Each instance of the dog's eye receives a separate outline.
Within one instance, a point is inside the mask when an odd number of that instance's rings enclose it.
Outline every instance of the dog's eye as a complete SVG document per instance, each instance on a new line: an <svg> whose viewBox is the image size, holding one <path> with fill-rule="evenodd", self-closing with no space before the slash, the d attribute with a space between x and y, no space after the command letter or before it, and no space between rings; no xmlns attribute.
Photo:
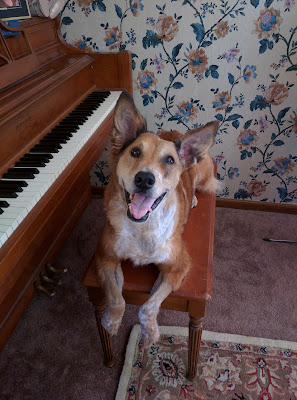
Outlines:
<svg viewBox="0 0 297 400"><path fill-rule="evenodd" d="M165 162L169 164L174 164L175 162L173 157L172 156L168 156L165 158Z"/></svg>
<svg viewBox="0 0 297 400"><path fill-rule="evenodd" d="M141 154L141 150L137 147L134 147L131 151L131 153L130 153L132 157L138 158Z"/></svg>

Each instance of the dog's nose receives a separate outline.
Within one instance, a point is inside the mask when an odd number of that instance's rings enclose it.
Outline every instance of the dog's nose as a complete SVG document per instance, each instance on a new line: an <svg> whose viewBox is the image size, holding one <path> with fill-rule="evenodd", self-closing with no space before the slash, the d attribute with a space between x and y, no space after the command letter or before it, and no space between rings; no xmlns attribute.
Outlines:
<svg viewBox="0 0 297 400"><path fill-rule="evenodd" d="M134 181L136 186L141 189L144 190L150 189L154 184L155 182L155 177L152 173L148 172L140 171L135 176L135 177Z"/></svg>

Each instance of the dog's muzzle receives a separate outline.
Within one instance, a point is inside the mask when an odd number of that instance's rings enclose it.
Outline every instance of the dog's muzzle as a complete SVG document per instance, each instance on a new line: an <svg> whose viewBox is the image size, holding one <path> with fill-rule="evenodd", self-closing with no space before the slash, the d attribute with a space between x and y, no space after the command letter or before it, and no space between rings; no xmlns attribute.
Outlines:
<svg viewBox="0 0 297 400"><path fill-rule="evenodd" d="M160 196L156 199L147 196L143 193L136 193L132 195L124 188L125 197L128 208L127 209L127 216L131 221L136 222L146 222L151 212L156 209L163 199L168 192L165 192Z"/></svg>

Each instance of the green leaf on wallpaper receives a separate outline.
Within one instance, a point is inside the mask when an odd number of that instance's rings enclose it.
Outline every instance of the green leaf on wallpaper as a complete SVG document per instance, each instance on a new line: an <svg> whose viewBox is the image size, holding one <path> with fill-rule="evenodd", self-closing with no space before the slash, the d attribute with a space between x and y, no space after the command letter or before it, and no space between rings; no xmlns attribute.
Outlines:
<svg viewBox="0 0 297 400"><path fill-rule="evenodd" d="M269 8L273 2L275 0L266 0L264 6L267 8Z"/></svg>
<svg viewBox="0 0 297 400"><path fill-rule="evenodd" d="M106 6L102 0L94 0L92 3L92 8L94 12L98 7L99 11L106 12Z"/></svg>
<svg viewBox="0 0 297 400"><path fill-rule="evenodd" d="M258 109L259 108L261 110L266 108L269 107L269 103L266 102L263 96L259 95L257 95L254 100L250 103L250 110L253 111Z"/></svg>
<svg viewBox="0 0 297 400"><path fill-rule="evenodd" d="M273 142L273 145L276 146L280 146L284 145L284 142L281 140L277 140Z"/></svg>
<svg viewBox="0 0 297 400"><path fill-rule="evenodd" d="M207 40L203 41L204 42L200 45L203 47L207 47L211 45L212 43L212 41L205 41Z"/></svg>
<svg viewBox="0 0 297 400"><path fill-rule="evenodd" d="M63 25L69 25L73 23L73 20L69 17L63 17L62 22Z"/></svg>
<svg viewBox="0 0 297 400"><path fill-rule="evenodd" d="M234 81L234 76L230 73L228 73L228 79L230 84L233 85Z"/></svg>
<svg viewBox="0 0 297 400"><path fill-rule="evenodd" d="M274 133L272 133L271 137L271 141L272 141L276 138L276 134Z"/></svg>
<svg viewBox="0 0 297 400"><path fill-rule="evenodd" d="M219 113L215 115L215 118L220 121L223 121L223 115Z"/></svg>
<svg viewBox="0 0 297 400"><path fill-rule="evenodd" d="M234 195L234 199L244 199L251 198L251 196L247 191L243 189L239 189Z"/></svg>
<svg viewBox="0 0 297 400"><path fill-rule="evenodd" d="M146 94L142 96L143 100L143 105L146 106L150 103L150 96Z"/></svg>
<svg viewBox="0 0 297 400"><path fill-rule="evenodd" d="M140 65L140 69L143 70L146 68L148 59L147 58L143 60Z"/></svg>
<svg viewBox="0 0 297 400"><path fill-rule="evenodd" d="M174 79L174 75L172 74L170 74L169 79L169 80L171 83Z"/></svg>
<svg viewBox="0 0 297 400"><path fill-rule="evenodd" d="M172 57L173 61L175 61L177 56L178 56L180 50L183 44L184 43L181 43L177 45L173 48L172 53Z"/></svg>
<svg viewBox="0 0 297 400"><path fill-rule="evenodd" d="M240 124L238 120L234 120L232 123L232 126L237 129L238 128Z"/></svg>
<svg viewBox="0 0 297 400"><path fill-rule="evenodd" d="M151 46L154 48L159 45L162 41L156 37L156 33L154 31L148 30L147 29L146 35L147 36L143 37L142 42L144 49L146 49L150 47Z"/></svg>
<svg viewBox="0 0 297 400"><path fill-rule="evenodd" d="M280 198L283 199L287 196L287 190L285 188L279 187L277 188Z"/></svg>
<svg viewBox="0 0 297 400"><path fill-rule="evenodd" d="M259 4L259 0L250 0L251 5L252 5L256 8Z"/></svg>
<svg viewBox="0 0 297 400"><path fill-rule="evenodd" d="M286 108L285 108L279 112L277 120L279 122L283 119L286 114L290 109L292 107L288 107Z"/></svg>
<svg viewBox="0 0 297 400"><path fill-rule="evenodd" d="M253 120L252 119L247 121L246 121L244 125L244 129L248 129L250 126Z"/></svg>
<svg viewBox="0 0 297 400"><path fill-rule="evenodd" d="M205 31L203 26L201 24L197 23L190 24L193 29L194 33L196 36L196 40L200 43L201 43L205 35Z"/></svg>
<svg viewBox="0 0 297 400"><path fill-rule="evenodd" d="M293 65L286 69L286 71L297 71L297 64Z"/></svg>
<svg viewBox="0 0 297 400"><path fill-rule="evenodd" d="M121 19L123 14L122 15L122 11L121 7L119 7L116 3L115 5L115 9L118 17Z"/></svg>
<svg viewBox="0 0 297 400"><path fill-rule="evenodd" d="M240 118L244 118L239 114L232 114L234 115L230 115L226 120L227 121L232 121L236 120Z"/></svg>
<svg viewBox="0 0 297 400"><path fill-rule="evenodd" d="M180 82L176 82L171 86L175 89L180 89L185 86Z"/></svg>
<svg viewBox="0 0 297 400"><path fill-rule="evenodd" d="M259 53L262 54L267 50L268 45L268 41L267 39L263 39L259 42L260 44Z"/></svg>

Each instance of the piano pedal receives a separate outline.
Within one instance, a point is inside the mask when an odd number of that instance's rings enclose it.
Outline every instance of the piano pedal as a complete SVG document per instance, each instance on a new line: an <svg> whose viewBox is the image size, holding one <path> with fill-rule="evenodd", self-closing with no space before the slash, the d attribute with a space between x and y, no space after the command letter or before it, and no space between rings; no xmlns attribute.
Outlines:
<svg viewBox="0 0 297 400"><path fill-rule="evenodd" d="M55 296L56 292L55 291L50 289L43 286L42 285L40 282L36 282L35 281L34 286L36 290L37 291L43 293L49 297L51 298L51 297Z"/></svg>
<svg viewBox="0 0 297 400"><path fill-rule="evenodd" d="M43 280L43 282L55 285L60 286L62 283L61 279L53 277L48 276L44 273L40 275L40 282L42 282Z"/></svg>
<svg viewBox="0 0 297 400"><path fill-rule="evenodd" d="M56 274L61 274L66 273L68 269L66 268L54 268L51 264L47 263L49 264L46 264L46 268L47 272L50 272Z"/></svg>

